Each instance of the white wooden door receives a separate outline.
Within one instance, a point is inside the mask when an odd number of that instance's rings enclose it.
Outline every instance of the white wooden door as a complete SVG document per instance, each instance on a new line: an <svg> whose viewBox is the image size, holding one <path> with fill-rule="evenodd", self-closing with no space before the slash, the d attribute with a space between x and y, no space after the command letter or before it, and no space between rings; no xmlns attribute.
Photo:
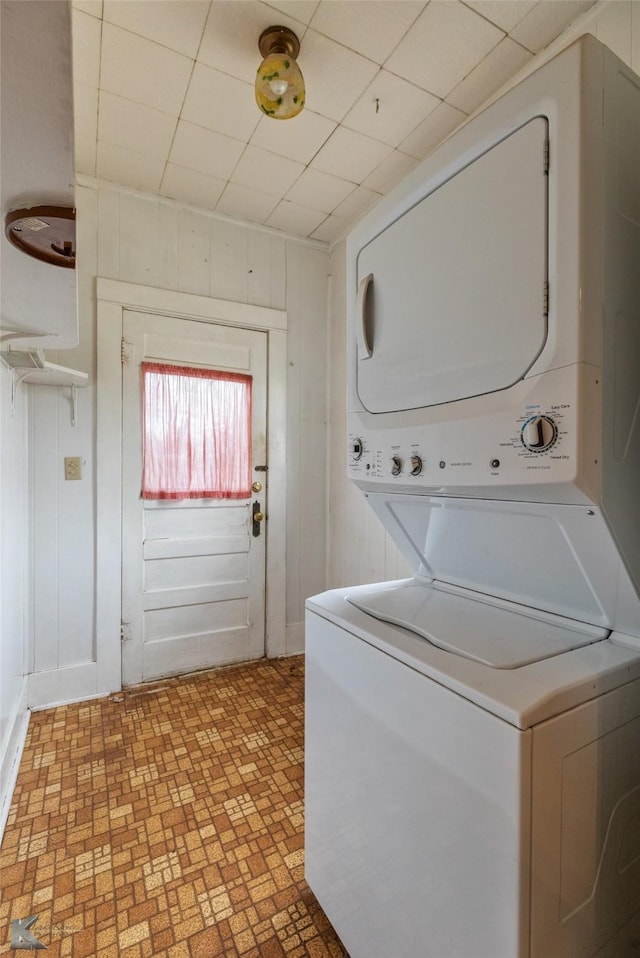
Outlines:
<svg viewBox="0 0 640 958"><path fill-rule="evenodd" d="M122 679L125 686L167 675L261 657L264 653L265 621L265 553L266 523L252 520L256 502L265 515L266 473L255 468L266 464L267 333L125 310L123 317L123 390ZM249 499L148 500L141 497L142 463L142 384L141 363L147 360L250 374L252 378L252 479L263 487Z"/></svg>

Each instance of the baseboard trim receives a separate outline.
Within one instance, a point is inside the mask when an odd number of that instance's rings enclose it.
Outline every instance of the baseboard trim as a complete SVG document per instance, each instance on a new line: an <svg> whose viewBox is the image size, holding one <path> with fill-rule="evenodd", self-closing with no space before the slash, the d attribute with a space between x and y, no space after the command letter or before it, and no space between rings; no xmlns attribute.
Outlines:
<svg viewBox="0 0 640 958"><path fill-rule="evenodd" d="M9 729L0 759L0 841L1 843L10 809L28 729L30 713L27 707L27 678L24 677L21 691L11 717Z"/></svg>
<svg viewBox="0 0 640 958"><path fill-rule="evenodd" d="M99 684L99 671L96 663L85 663L75 666L32 673L28 677L28 705L32 712L106 696L113 690L109 688L101 688Z"/></svg>

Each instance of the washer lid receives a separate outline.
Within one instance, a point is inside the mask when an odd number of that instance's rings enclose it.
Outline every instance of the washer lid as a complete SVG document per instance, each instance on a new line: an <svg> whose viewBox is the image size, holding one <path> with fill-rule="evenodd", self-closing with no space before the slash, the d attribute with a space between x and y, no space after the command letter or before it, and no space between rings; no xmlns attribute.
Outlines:
<svg viewBox="0 0 640 958"><path fill-rule="evenodd" d="M540 661L607 638L608 630L545 613L537 614L535 610L516 610L513 605L490 599L475 598L415 580L395 588L385 589L359 590L356 596L347 596L348 602L379 620L404 627L426 639L438 648L497 669L514 669Z"/></svg>

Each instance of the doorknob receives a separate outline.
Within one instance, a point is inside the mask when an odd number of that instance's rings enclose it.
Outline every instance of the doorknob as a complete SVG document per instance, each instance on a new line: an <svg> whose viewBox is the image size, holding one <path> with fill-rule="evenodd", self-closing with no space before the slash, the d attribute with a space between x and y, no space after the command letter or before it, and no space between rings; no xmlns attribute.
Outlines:
<svg viewBox="0 0 640 958"><path fill-rule="evenodd" d="M257 500L253 502L252 515L252 533L254 537L260 537L260 523L265 519L264 513L260 511L260 504Z"/></svg>
<svg viewBox="0 0 640 958"><path fill-rule="evenodd" d="M258 493L262 491L263 486L261 482L256 480L252 484L252 490L254 493Z"/></svg>

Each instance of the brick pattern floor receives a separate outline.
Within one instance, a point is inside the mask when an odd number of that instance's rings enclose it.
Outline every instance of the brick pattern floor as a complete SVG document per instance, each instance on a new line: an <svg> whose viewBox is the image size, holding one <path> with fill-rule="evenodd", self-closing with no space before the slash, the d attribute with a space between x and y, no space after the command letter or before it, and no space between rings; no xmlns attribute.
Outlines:
<svg viewBox="0 0 640 958"><path fill-rule="evenodd" d="M14 954L10 942L12 920L38 916L29 931L47 947L49 956L117 958L305 958L346 958L344 949L303 878L303 658L256 663L164 681L101 699L33 714L0 856L0 954Z"/></svg>

